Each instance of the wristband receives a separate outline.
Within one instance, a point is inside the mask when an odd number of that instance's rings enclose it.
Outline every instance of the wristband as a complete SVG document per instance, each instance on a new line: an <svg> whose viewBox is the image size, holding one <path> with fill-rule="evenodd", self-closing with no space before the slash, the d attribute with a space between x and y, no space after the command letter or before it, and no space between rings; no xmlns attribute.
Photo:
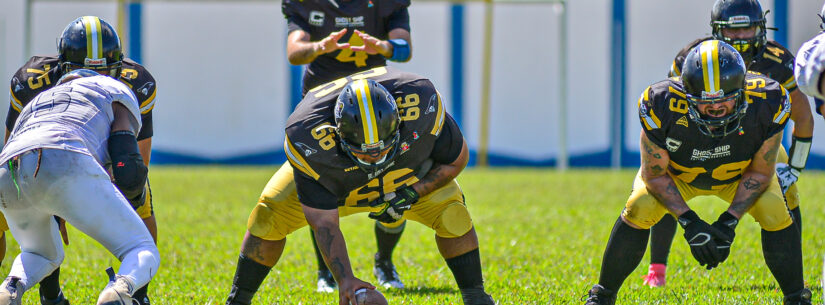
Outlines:
<svg viewBox="0 0 825 305"><path fill-rule="evenodd" d="M387 41L393 46L392 56L388 59L391 61L400 62L404 62L409 61L411 56L410 47L407 41L402 39L392 39Z"/></svg>
<svg viewBox="0 0 825 305"><path fill-rule="evenodd" d="M799 137L793 136L792 140L792 144L789 153L789 159L788 164L793 168L800 171L805 167L807 161L811 146L812 141L812 137L803 138Z"/></svg>

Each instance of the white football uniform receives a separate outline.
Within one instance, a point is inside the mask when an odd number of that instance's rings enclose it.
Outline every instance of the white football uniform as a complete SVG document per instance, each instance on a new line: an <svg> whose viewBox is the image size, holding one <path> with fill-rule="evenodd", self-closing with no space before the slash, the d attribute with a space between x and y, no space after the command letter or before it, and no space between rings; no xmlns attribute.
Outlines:
<svg viewBox="0 0 825 305"><path fill-rule="evenodd" d="M8 142L0 154L0 209L5 214L12 234L20 244L21 252L15 259L9 274L20 278L25 290L32 287L60 265L64 256L60 235L53 215L59 216L100 243L122 262L118 273L130 278L139 288L147 284L159 267L159 253L150 234L130 205L111 181L105 167L110 161L107 144L114 116L111 103L122 103L131 113L130 121L136 132L140 129L140 110L135 97L124 84L106 76L91 76L77 79L44 91L22 109Z"/></svg>
<svg viewBox="0 0 825 305"><path fill-rule="evenodd" d="M798 87L805 94L821 100L825 100L825 94L819 90L820 77L825 69L825 32L823 32L803 44L797 53L795 64L794 72Z"/></svg>

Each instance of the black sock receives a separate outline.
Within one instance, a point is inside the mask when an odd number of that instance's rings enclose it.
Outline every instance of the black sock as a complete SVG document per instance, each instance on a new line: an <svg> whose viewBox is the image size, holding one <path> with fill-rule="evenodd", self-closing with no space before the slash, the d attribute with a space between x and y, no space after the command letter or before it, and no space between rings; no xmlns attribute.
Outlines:
<svg viewBox="0 0 825 305"><path fill-rule="evenodd" d="M55 271L40 281L39 285L39 291L41 298L45 298L47 300L54 300L58 298L61 291L59 280L60 268L58 267Z"/></svg>
<svg viewBox="0 0 825 305"><path fill-rule="evenodd" d="M615 223L605 250L601 268L599 284L608 289L617 292L625 279L629 276L642 260L648 240L649 230L636 229L631 227L625 223L619 218Z"/></svg>
<svg viewBox="0 0 825 305"><path fill-rule="evenodd" d="M784 229L777 231L769 231L761 230L762 249L766 264L777 281L784 295L792 294L799 291L804 288L801 243L801 239L796 226L792 225Z"/></svg>
<svg viewBox="0 0 825 305"><path fill-rule="evenodd" d="M385 228L380 222L376 221L374 228L377 248L376 259L392 261L392 254L395 247L399 242L406 225L406 221L400 226L396 228Z"/></svg>
<svg viewBox="0 0 825 305"><path fill-rule="evenodd" d="M671 247L677 228L677 223L674 217L670 214L666 214L661 220L650 229L650 264L662 264L666 265Z"/></svg>
<svg viewBox="0 0 825 305"><path fill-rule="evenodd" d="M802 222L801 209L798 205L795 209L791 210L790 211L792 215L794 223L797 227L801 236L802 228Z"/></svg>
<svg viewBox="0 0 825 305"><path fill-rule="evenodd" d="M148 283L142 287L138 289L134 292L132 297L137 300L142 304L148 303L144 301L147 297L147 294L149 283Z"/></svg>
<svg viewBox="0 0 825 305"><path fill-rule="evenodd" d="M479 249L478 248L453 258L446 259L447 264L453 274L457 284L460 289L478 288L483 289L483 282L480 259Z"/></svg>
<svg viewBox="0 0 825 305"><path fill-rule="evenodd" d="M317 261L318 271L327 271L329 270L317 245L317 243L314 235L314 231L311 227L309 230L315 255Z"/></svg>
<svg viewBox="0 0 825 305"><path fill-rule="evenodd" d="M238 263L232 286L231 291L227 300L226 305L250 305L253 297L271 269L271 268L256 262L242 255L239 255Z"/></svg>

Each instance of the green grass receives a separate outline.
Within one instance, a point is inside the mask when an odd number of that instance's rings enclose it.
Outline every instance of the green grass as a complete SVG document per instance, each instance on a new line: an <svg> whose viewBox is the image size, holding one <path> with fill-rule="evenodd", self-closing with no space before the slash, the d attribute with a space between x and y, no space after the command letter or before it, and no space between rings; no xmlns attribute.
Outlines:
<svg viewBox="0 0 825 305"><path fill-rule="evenodd" d="M562 173L549 169L468 169L459 178L478 232L487 290L502 304L581 304L580 299L598 279L601 257L611 229L627 198L635 171L578 170ZM153 166L151 175L160 235L161 268L149 288L154 304L223 304L230 287L247 218L261 190L277 167L165 167ZM619 304L781 304L782 295L762 259L758 226L749 215L739 226L731 257L717 269L706 271L695 262L679 230L671 253L667 288L651 289L641 284L641 278L647 271L647 256L625 283L619 297ZM460 296L449 270L436 249L432 231L418 223L410 223L395 253L395 262L408 289L384 292L392 304L461 304ZM315 293L315 262L307 230L301 229L290 237L281 260L268 276L255 298L255 304L337 304L337 295ZM73 304L92 304L107 280L104 270L108 265L117 265L117 260L91 239L72 228L61 275L64 290ZM825 192L825 174L806 170L800 183L804 221L803 241L806 285L814 291L815 304L823 303L820 286L825 230L825 211L821 207ZM356 276L368 281L374 280L371 273L374 244L371 221L362 213L341 221ZM689 202L705 220L713 220L726 206L720 199L704 197ZM20 250L12 239L0 272L7 273L12 259ZM24 304L39 304L34 288L26 294Z"/></svg>

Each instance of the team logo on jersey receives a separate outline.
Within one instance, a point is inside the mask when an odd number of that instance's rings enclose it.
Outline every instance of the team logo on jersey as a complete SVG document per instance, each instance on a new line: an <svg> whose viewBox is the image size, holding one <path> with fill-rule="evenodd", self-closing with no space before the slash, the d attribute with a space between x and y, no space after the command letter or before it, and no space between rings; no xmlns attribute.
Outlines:
<svg viewBox="0 0 825 305"><path fill-rule="evenodd" d="M410 147L408 143L407 142L403 142L402 144L401 142L400 148L402 153L408 151Z"/></svg>
<svg viewBox="0 0 825 305"><path fill-rule="evenodd" d="M372 8L374 5L372 1L370 1L372 0L368 1L368 5L367 6L368 8Z"/></svg>
<svg viewBox="0 0 825 305"><path fill-rule="evenodd" d="M419 137L418 133L414 131L413 134L413 140L417 140Z"/></svg>
<svg viewBox="0 0 825 305"><path fill-rule="evenodd" d="M365 20L364 16L357 16L355 17L335 17L335 26L340 28L349 27L364 27L365 25Z"/></svg>
<svg viewBox="0 0 825 305"><path fill-rule="evenodd" d="M667 137L665 142L667 150L671 152L675 152L678 150L682 143L682 141L676 140L669 137Z"/></svg>
<svg viewBox="0 0 825 305"><path fill-rule="evenodd" d="M314 149L305 144L300 142L296 142L295 144L303 153L306 157L308 157L312 154L316 153L318 151Z"/></svg>
<svg viewBox="0 0 825 305"><path fill-rule="evenodd" d="M684 116L682 116L682 117L678 119L676 123L677 125L681 125L685 127L689 127L687 118Z"/></svg>
<svg viewBox="0 0 825 305"><path fill-rule="evenodd" d="M728 157L731 156L730 145L722 145L724 146L719 146L712 149L707 150L703 150L693 149L692 155L691 157L691 161L705 161L709 159Z"/></svg>
<svg viewBox="0 0 825 305"><path fill-rule="evenodd" d="M11 81L14 93L15 92L19 92L19 91L24 89L25 88L21 85L19 80L15 77L13 77L12 81Z"/></svg>
<svg viewBox="0 0 825 305"><path fill-rule="evenodd" d="M437 94L433 94L430 99L428 105L427 109L426 109L424 114L427 114L432 113L436 111L437 98Z"/></svg>
<svg viewBox="0 0 825 305"><path fill-rule="evenodd" d="M148 95L154 85L154 83L153 82L149 82L138 88L137 92L138 92L145 96Z"/></svg>
<svg viewBox="0 0 825 305"><path fill-rule="evenodd" d="M324 12L312 10L309 15L309 20L310 25L317 26L322 26L324 22L324 18L325 18Z"/></svg>

